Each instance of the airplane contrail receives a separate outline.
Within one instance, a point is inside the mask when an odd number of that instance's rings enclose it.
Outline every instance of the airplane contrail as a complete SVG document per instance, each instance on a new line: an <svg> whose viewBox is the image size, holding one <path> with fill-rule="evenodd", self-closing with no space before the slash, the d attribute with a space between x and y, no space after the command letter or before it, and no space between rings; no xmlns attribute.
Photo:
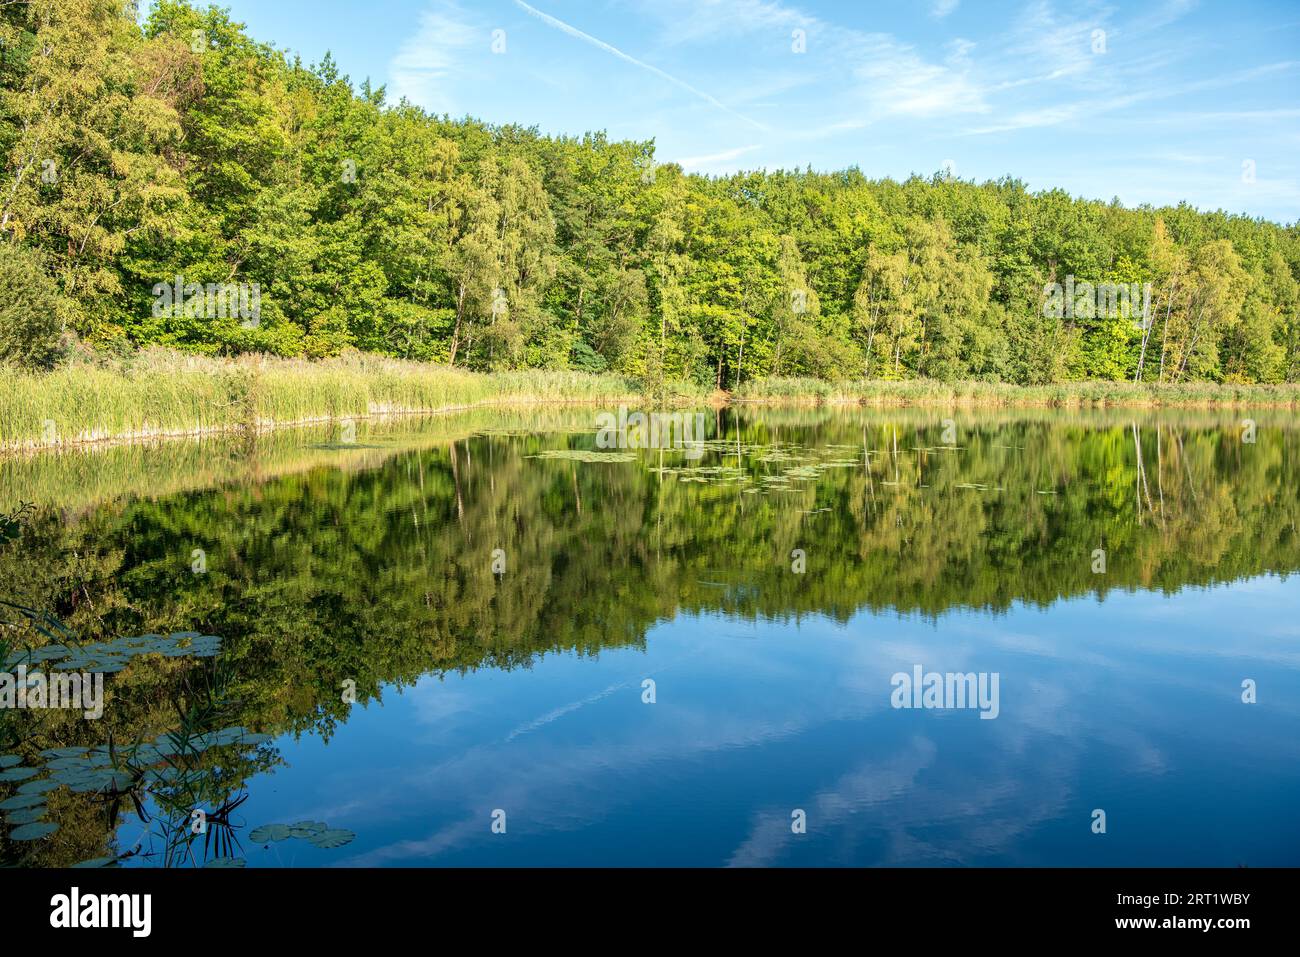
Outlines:
<svg viewBox="0 0 1300 957"><path fill-rule="evenodd" d="M567 34L597 47L627 62L662 78L732 116L760 130L768 131L768 127L730 108L713 96L690 85L659 68L632 57L615 47L531 6L522 0L514 0L515 4L526 12L547 24Z"/></svg>

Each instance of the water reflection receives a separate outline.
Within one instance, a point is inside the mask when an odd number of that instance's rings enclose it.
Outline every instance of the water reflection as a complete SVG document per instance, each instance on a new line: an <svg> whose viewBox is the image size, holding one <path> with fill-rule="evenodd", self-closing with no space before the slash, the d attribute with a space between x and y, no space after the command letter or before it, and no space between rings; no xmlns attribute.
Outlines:
<svg viewBox="0 0 1300 957"><path fill-rule="evenodd" d="M248 449L208 442L9 462L0 467L0 491L39 503L20 539L0 550L0 585L26 605L50 609L84 638L191 630L223 636L235 724L275 735L285 766L250 771L247 821L327 821L357 832L355 844L326 856L307 846L247 849L252 864L1131 864L1296 864L1300 835L1285 813L1300 795L1296 603L1297 430L1261 413L1253 443L1243 442L1238 416L1211 414L833 412L764 410L714 411L699 460L657 450L600 461L590 411L361 425L354 448L325 433L276 434ZM186 664L141 662L114 676L110 708L99 726L43 715L41 747L170 728L157 694L184 679ZM915 667L1001 674L1001 715L892 710L890 675ZM4 851L25 864L98 856L113 831L72 798L60 805L66 840ZM1239 700L1245 678L1262 689L1257 706ZM1095 808L1107 810L1107 834L1088 828ZM506 811L506 834L490 831L495 810ZM191 572L194 548L207 556L204 574ZM791 830L795 810L806 813L807 833Z"/></svg>

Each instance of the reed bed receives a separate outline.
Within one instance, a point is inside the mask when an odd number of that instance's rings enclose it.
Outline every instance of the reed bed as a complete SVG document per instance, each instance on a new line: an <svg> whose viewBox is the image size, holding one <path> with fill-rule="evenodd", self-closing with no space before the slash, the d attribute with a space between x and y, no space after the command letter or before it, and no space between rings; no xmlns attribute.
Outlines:
<svg viewBox="0 0 1300 957"><path fill-rule="evenodd" d="M942 382L931 380L880 381L866 380L831 382L812 379L787 378L755 380L740 387L733 398L741 402L782 403L896 405L934 405L1080 407L1243 407L1294 408L1300 405L1300 385L1247 385L1210 383L1156 384L1093 381L1030 386L980 382Z"/></svg>
<svg viewBox="0 0 1300 957"><path fill-rule="evenodd" d="M489 404L604 401L631 401L643 394L636 382L620 376L537 370L485 375L447 367L358 354L318 362L260 357L220 359L153 349L114 364L72 364L41 376L0 370L0 448L9 450L169 436L193 435L399 413L429 413Z"/></svg>
<svg viewBox="0 0 1300 957"><path fill-rule="evenodd" d="M675 382L652 391L630 378L562 370L532 370L487 374L360 353L322 361L253 357L229 359L188 355L155 347L114 363L73 363L41 376L0 369L0 450L36 449L98 442L195 435L395 414L435 413L487 405L532 405L544 403L677 404L709 400L707 388ZM1300 385L1156 384L1085 382L1024 387L998 383L946 383L927 380L830 382L811 379L765 379L745 383L732 398L751 403L949 406L1133 407L1266 407L1291 409L1300 406Z"/></svg>

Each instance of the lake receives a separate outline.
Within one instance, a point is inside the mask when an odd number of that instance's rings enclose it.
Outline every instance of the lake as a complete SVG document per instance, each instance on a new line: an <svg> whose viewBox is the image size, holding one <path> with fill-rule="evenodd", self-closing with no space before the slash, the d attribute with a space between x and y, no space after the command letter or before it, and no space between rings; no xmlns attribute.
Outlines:
<svg viewBox="0 0 1300 957"><path fill-rule="evenodd" d="M2 712L0 863L47 867L127 854L125 865L835 865L1300 865L1300 430L1289 413L744 408L703 411L703 431L684 447L637 448L626 432L600 436L596 408L497 410L0 460L0 512L35 503L0 554L0 597L62 624L17 628L10 661L106 672L103 718L53 708Z"/></svg>

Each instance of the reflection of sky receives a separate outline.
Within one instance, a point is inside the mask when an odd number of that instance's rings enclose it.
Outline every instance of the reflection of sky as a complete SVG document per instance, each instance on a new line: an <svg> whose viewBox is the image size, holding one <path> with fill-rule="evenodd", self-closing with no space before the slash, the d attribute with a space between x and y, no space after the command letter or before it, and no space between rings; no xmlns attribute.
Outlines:
<svg viewBox="0 0 1300 957"><path fill-rule="evenodd" d="M341 850L321 851L294 840L250 851L250 864L485 865L572 864L799 865L1300 865L1300 686L1300 581L1267 577L1174 596L1137 592L1059 602L1047 611L1017 606L1004 615L956 611L937 620L859 613L846 628L813 616L797 624L740 622L720 616L681 617L650 632L646 650L609 650L594 658L549 654L529 669L432 679L354 713L327 746L315 737L279 742L288 766L252 781L244 815L249 824L317 819L356 831L358 840ZM890 676L918 664L931 671L999 671L1002 715L982 722L976 712L892 710ZM1241 681L1257 681L1259 704L1241 704ZM1092 809L1106 810L1108 834L1091 834ZM507 835L491 834L491 812L507 811ZM790 833L794 808L807 811L807 834ZM641 703L643 678L656 680L657 704Z"/></svg>

